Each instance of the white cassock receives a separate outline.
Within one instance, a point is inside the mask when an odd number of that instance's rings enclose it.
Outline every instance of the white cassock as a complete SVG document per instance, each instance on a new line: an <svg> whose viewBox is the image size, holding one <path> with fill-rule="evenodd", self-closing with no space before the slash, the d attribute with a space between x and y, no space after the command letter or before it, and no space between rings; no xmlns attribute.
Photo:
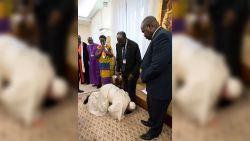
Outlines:
<svg viewBox="0 0 250 141"><path fill-rule="evenodd" d="M90 96L88 100L87 107L89 112L97 116L103 116L108 112L111 116L113 118L118 120L119 121L123 119L124 117L124 112L125 112L127 108L132 110L135 109L135 103L131 101L128 95L128 93L112 84L106 84L100 88L100 92L93 92ZM108 104L111 103L111 105Z"/></svg>
<svg viewBox="0 0 250 141"><path fill-rule="evenodd" d="M9 83L7 87L0 84L0 102L12 115L20 119L26 123L26 124L30 124L36 119L40 112L39 110L44 98L46 97L49 89L51 90L51 94L56 98L61 98L65 96L67 90L66 89L67 86L63 80L59 78L55 75L53 67L50 62L48 57L47 57L36 49L35 48L31 48L26 44L20 41L14 37L8 34L0 35L0 83L3 81L7 81Z"/></svg>
<svg viewBox="0 0 250 141"><path fill-rule="evenodd" d="M209 47L205 47L201 44L195 41L189 37L183 34L173 35L173 77L172 77L174 101L180 106L185 113L199 121L202 124L206 123L213 115L215 110L214 107L217 101L221 96L222 89L225 87L229 98L236 98L240 95L241 91L241 85L240 81L232 77L229 72L225 62L222 56L218 54ZM179 81L183 82L183 85L179 87L177 86Z"/></svg>

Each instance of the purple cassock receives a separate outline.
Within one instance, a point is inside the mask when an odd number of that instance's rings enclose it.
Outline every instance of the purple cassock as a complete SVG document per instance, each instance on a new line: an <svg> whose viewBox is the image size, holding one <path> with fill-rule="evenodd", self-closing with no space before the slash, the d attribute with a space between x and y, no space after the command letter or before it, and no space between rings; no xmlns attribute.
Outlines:
<svg viewBox="0 0 250 141"><path fill-rule="evenodd" d="M100 70L99 66L99 62L97 58L95 56L95 52L96 54L98 44L92 43L94 44L89 44L87 47L89 55L89 72L90 80L90 84L97 85L101 84Z"/></svg>
<svg viewBox="0 0 250 141"><path fill-rule="evenodd" d="M0 19L0 33L9 32L10 30L10 20L6 18L4 19Z"/></svg>

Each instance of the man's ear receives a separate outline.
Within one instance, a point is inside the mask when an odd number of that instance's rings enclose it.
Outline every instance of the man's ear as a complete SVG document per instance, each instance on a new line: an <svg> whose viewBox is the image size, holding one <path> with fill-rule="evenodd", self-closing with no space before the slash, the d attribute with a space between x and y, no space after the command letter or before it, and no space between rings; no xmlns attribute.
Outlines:
<svg viewBox="0 0 250 141"><path fill-rule="evenodd" d="M147 25L146 27L148 31L151 31L150 25Z"/></svg>

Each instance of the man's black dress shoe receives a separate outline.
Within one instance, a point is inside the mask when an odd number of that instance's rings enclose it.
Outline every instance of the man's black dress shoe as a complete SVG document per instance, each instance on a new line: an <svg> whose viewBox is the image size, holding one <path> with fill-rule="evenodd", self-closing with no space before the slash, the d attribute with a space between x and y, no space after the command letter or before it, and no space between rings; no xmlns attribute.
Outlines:
<svg viewBox="0 0 250 141"><path fill-rule="evenodd" d="M141 123L146 126L149 127L151 127L152 126L150 122L148 121L141 120Z"/></svg>
<svg viewBox="0 0 250 141"><path fill-rule="evenodd" d="M102 85L100 84L98 85L97 86L98 89L101 88Z"/></svg>
<svg viewBox="0 0 250 141"><path fill-rule="evenodd" d="M81 93L85 91L79 89L79 90L77 91Z"/></svg>
<svg viewBox="0 0 250 141"><path fill-rule="evenodd" d="M144 134L139 137L144 140L151 140L159 136L153 136L148 133Z"/></svg>
<svg viewBox="0 0 250 141"><path fill-rule="evenodd" d="M133 111L127 110L126 110L124 114L131 114L132 112Z"/></svg>

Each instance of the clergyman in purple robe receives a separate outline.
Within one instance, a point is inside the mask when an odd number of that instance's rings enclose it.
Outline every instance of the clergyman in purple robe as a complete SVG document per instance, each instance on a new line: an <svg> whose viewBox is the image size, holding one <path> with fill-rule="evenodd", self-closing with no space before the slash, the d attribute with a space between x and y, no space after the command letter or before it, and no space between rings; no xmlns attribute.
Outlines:
<svg viewBox="0 0 250 141"><path fill-rule="evenodd" d="M95 57L95 53L97 50L97 48L98 44L94 43L92 37L89 37L88 40L89 45L87 47L89 55L89 72L90 80L90 84L94 84L93 85L98 87L98 89L101 85L101 80L100 73L99 62L97 58Z"/></svg>

